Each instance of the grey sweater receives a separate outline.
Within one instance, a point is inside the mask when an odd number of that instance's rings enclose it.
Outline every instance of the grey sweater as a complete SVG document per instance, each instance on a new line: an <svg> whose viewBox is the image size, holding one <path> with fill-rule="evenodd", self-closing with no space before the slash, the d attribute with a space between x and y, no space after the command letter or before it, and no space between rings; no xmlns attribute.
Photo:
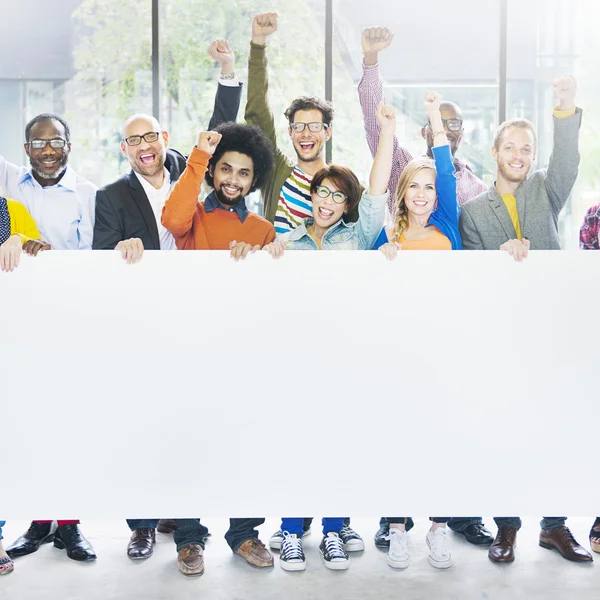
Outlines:
<svg viewBox="0 0 600 600"><path fill-rule="evenodd" d="M553 149L548 168L537 170L519 185L515 193L516 202L522 236L530 241L530 248L537 250L560 249L560 242L558 232L558 217L570 194L577 178L580 159L578 144L582 112L578 107L574 116L563 119L554 118L554 136ZM511 239L515 239L517 235L504 202L494 186L466 203L462 208L459 224L463 248L473 250L496 250L504 243Z"/></svg>

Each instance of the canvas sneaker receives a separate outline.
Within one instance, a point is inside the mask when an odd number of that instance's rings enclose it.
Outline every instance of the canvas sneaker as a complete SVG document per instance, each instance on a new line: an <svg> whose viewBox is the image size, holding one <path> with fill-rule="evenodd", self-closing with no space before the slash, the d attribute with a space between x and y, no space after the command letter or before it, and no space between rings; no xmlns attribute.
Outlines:
<svg viewBox="0 0 600 600"><path fill-rule="evenodd" d="M282 541L280 551L280 565L283 570L290 571L302 571L306 569L306 561L303 549L301 538L298 538L296 534L289 534L287 531L282 533Z"/></svg>
<svg viewBox="0 0 600 600"><path fill-rule="evenodd" d="M449 547L449 541L447 533L447 528L443 527L439 527L434 531L429 531L426 537L426 541L430 551L429 554L429 562L433 567L441 569L449 568L452 564L451 554Z"/></svg>
<svg viewBox="0 0 600 600"><path fill-rule="evenodd" d="M342 539L337 532L328 532L323 538L319 548L320 553L324 560L326 568L333 570L346 570L349 566L348 554L344 551Z"/></svg>
<svg viewBox="0 0 600 600"><path fill-rule="evenodd" d="M277 530L271 537L269 541L269 547L274 550L280 550L283 539L283 533L281 530ZM303 532L302 537L303 538L310 535L311 530L310 527L307 531Z"/></svg>
<svg viewBox="0 0 600 600"><path fill-rule="evenodd" d="M360 535L356 532L349 526L345 525L340 532L339 535L342 540L343 546L344 551L348 552L352 552L361 551L365 549L365 545L363 540Z"/></svg>
<svg viewBox="0 0 600 600"><path fill-rule="evenodd" d="M390 528L387 538L389 542L389 548L387 556L387 562L390 567L398 569L403 569L408 567L410 562L410 556L408 549L407 533L397 528Z"/></svg>

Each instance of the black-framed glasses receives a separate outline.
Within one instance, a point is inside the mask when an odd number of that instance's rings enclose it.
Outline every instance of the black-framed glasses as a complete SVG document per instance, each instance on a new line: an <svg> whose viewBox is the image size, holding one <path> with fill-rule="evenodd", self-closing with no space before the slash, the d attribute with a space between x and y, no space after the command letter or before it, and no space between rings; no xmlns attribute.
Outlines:
<svg viewBox="0 0 600 600"><path fill-rule="evenodd" d="M44 149L48 144L54 149L61 149L65 147L67 143L64 139L60 138L56 138L51 140L35 139L31 140L28 144L31 148L38 149Z"/></svg>
<svg viewBox="0 0 600 600"><path fill-rule="evenodd" d="M149 143L155 142L158 140L160 132L152 131L140 136L141 135L133 135L123 139L130 146L136 146L141 144L142 139Z"/></svg>
<svg viewBox="0 0 600 600"><path fill-rule="evenodd" d="M319 122L304 123L302 122L295 122L290 125L292 130L296 133L300 133L304 131L307 126L308 126L310 132L316 133L321 132L324 128L326 131L329 126L327 123Z"/></svg>
<svg viewBox="0 0 600 600"><path fill-rule="evenodd" d="M347 201L347 196L341 192L337 191L333 192L325 186L317 186L316 191L317 195L321 198L327 198L331 194L333 201L337 204L342 204Z"/></svg>
<svg viewBox="0 0 600 600"><path fill-rule="evenodd" d="M461 130L463 126L463 120L456 118L449 119L442 119L443 126L449 131L453 132L457 132ZM429 128L432 124L428 121Z"/></svg>

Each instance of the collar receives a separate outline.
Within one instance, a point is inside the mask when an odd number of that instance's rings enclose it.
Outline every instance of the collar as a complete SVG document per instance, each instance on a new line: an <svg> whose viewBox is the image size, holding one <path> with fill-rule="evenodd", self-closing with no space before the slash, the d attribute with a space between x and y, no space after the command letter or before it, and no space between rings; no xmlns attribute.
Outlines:
<svg viewBox="0 0 600 600"><path fill-rule="evenodd" d="M61 186L73 192L77 191L76 180L77 182L77 176L73 168L68 163L66 169L61 179L56 185L56 187ZM42 187L33 176L32 168L30 166L25 173L21 177L18 182L18 186L28 180L30 180L41 187Z"/></svg>
<svg viewBox="0 0 600 600"><path fill-rule="evenodd" d="M290 241L297 241L301 239L305 236L311 237L306 228L314 223L314 219L311 217L305 217L300 224L300 225L291 232L289 238ZM327 230L322 239L324 239L339 227L343 227L347 228L352 227L353 223L346 223L343 218Z"/></svg>
<svg viewBox="0 0 600 600"><path fill-rule="evenodd" d="M171 180L169 171L163 166L164 179L163 186L158 190L151 184L141 175L135 171L132 170L134 174L135 174L147 196L151 194L155 194L165 188L169 189L171 184Z"/></svg>
<svg viewBox="0 0 600 600"><path fill-rule="evenodd" d="M242 224L247 217L249 212L245 204L245 199L243 200L236 206L227 208L219 203L213 191L206 198L204 202L204 209L206 213L211 212L217 209L223 210L229 212L235 212L238 216Z"/></svg>

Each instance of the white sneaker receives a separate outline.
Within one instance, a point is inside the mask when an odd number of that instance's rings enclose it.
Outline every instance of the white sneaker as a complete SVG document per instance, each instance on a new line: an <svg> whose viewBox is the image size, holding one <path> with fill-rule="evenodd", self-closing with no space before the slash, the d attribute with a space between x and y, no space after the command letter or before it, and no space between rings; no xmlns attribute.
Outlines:
<svg viewBox="0 0 600 600"><path fill-rule="evenodd" d="M398 569L403 569L408 567L410 562L410 554L408 551L407 534L406 532L396 528L390 528L387 538L390 543L389 550L387 556L387 562L390 567Z"/></svg>
<svg viewBox="0 0 600 600"><path fill-rule="evenodd" d="M302 571L306 569L306 559L303 551L302 540L295 534L290 534L286 531L284 531L281 545L280 556L280 565L283 570L290 571Z"/></svg>
<svg viewBox="0 0 600 600"><path fill-rule="evenodd" d="M434 531L429 531L426 536L426 541L430 551L429 556L429 561L432 566L439 569L444 569L448 568L452 565L452 561L446 527L439 527Z"/></svg>

